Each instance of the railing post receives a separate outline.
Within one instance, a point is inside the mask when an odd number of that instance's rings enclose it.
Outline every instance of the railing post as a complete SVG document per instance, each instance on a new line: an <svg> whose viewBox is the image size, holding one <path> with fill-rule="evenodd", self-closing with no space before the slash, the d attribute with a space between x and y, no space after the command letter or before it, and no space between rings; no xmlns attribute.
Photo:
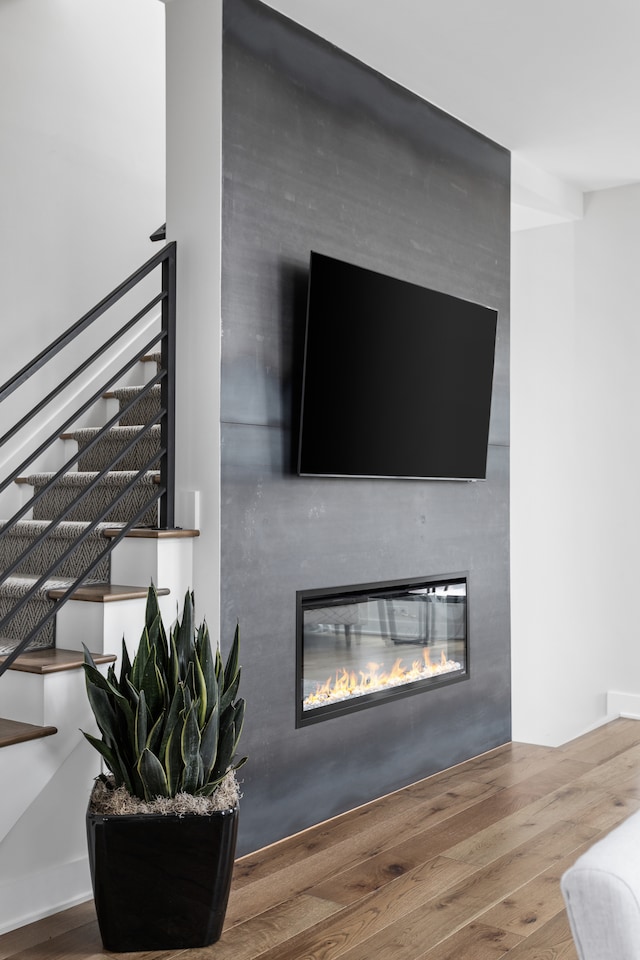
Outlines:
<svg viewBox="0 0 640 960"><path fill-rule="evenodd" d="M160 529L172 529L175 524L175 370L176 348L176 244L172 243L162 264L162 288L166 295L162 304L162 330L164 335L161 344L161 366L166 373L161 382L161 406L167 411L161 422L161 446L166 452L162 457L160 469L160 482L165 491L160 502Z"/></svg>

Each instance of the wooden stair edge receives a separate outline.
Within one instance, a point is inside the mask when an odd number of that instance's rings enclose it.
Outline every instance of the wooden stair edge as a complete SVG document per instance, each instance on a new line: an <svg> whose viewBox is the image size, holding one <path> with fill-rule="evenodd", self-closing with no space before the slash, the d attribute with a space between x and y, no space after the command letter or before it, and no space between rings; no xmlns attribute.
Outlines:
<svg viewBox="0 0 640 960"><path fill-rule="evenodd" d="M41 648L43 649L29 650L22 654L7 669L22 672L43 675L65 671L80 669L84 661L83 651L58 648ZM112 654L92 653L93 660L97 665L114 662L117 658ZM7 656L0 656L0 664L4 662Z"/></svg>
<svg viewBox="0 0 640 960"><path fill-rule="evenodd" d="M166 529L135 527L127 532L123 538L139 539L168 539L195 538L200 536L200 531L197 529L183 528L178 527ZM121 529L115 527L103 530L103 536L109 538L114 538L121 534Z"/></svg>
<svg viewBox="0 0 640 960"><path fill-rule="evenodd" d="M0 717L0 748L23 742L42 738L56 734L58 732L56 727L50 726L40 726Z"/></svg>
<svg viewBox="0 0 640 960"><path fill-rule="evenodd" d="M69 598L69 602L78 601L85 601L103 603L146 598L148 593L148 586L137 586L116 584L106 583L88 583L81 586ZM66 594L65 588L54 588L48 591L48 596L52 599L59 599ZM165 596L170 594L170 588L156 587L157 596Z"/></svg>

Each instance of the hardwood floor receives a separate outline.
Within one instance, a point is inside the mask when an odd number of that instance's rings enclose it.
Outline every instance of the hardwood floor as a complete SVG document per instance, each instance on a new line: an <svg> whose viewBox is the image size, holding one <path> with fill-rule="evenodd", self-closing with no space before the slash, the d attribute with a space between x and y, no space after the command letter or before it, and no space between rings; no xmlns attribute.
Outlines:
<svg viewBox="0 0 640 960"><path fill-rule="evenodd" d="M502 747L237 861L224 935L217 944L198 950L113 955L103 951L91 903L84 904L0 937L0 960L95 960L107 956L128 956L149 960L370 960L576 960L559 886L560 874L591 844L640 807L640 722L619 719L558 749L514 743Z"/></svg>

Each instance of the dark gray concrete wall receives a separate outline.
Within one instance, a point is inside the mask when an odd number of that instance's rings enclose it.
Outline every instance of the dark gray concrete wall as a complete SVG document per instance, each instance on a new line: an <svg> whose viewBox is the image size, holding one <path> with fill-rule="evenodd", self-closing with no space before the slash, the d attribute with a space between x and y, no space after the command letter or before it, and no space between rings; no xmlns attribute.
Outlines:
<svg viewBox="0 0 640 960"><path fill-rule="evenodd" d="M251 850L510 740L508 490L509 156L506 151L255 0L226 0L224 10L223 88L222 457L222 639L227 646L238 618L242 637L243 693L248 703L243 749L251 758L244 770L240 852ZM311 249L497 308L499 324L487 481L477 484L429 481L312 479L293 475L291 453L304 322L308 260ZM295 728L295 591L301 589L469 571L470 680L299 729Z"/></svg>

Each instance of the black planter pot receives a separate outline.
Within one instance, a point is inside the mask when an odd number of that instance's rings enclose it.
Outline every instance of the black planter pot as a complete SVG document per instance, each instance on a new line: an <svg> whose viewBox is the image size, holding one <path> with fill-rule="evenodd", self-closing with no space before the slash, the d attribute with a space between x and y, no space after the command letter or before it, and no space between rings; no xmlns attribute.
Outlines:
<svg viewBox="0 0 640 960"><path fill-rule="evenodd" d="M109 816L87 812L87 829L90 865L96 910L103 944L108 951L121 952L199 947L214 943L221 935L230 889L237 833L238 808L205 815L154 815L150 814Z"/></svg>

